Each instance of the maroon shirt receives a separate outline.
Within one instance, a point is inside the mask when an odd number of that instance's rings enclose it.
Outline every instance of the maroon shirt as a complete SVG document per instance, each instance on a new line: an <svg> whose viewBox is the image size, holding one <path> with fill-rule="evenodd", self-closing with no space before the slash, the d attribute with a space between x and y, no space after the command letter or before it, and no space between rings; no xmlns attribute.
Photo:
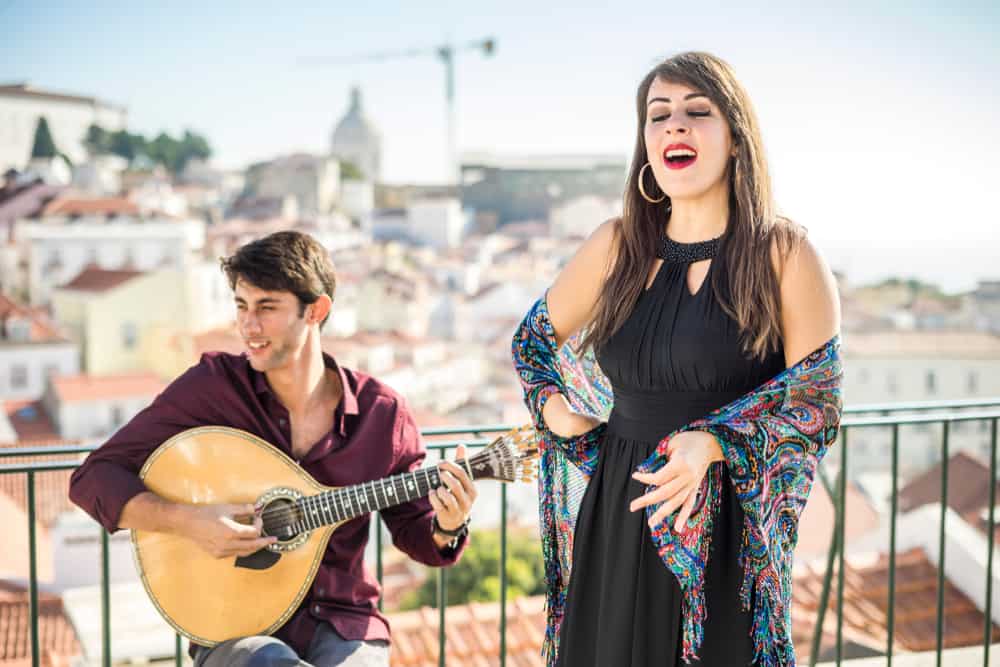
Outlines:
<svg viewBox="0 0 1000 667"><path fill-rule="evenodd" d="M70 498L111 532L117 531L121 510L132 497L146 490L137 473L156 447L177 433L196 426L217 425L238 428L257 435L292 457L289 413L273 393L264 374L253 370L246 357L210 352L176 380L102 446L90 454L70 479ZM336 487L351 485L419 468L427 454L405 400L389 387L364 374L341 368L326 354L323 363L340 374L344 394L334 413L333 429L313 446L299 464L321 484ZM327 620L345 639L389 640L389 623L377 608L380 586L362 558L369 533L370 514L340 525L332 535L310 591L293 617L275 634L305 656L318 622ZM455 562L466 544L464 539L456 549L439 550L432 537L432 509L426 497L381 511L395 545L420 563L441 567Z"/></svg>

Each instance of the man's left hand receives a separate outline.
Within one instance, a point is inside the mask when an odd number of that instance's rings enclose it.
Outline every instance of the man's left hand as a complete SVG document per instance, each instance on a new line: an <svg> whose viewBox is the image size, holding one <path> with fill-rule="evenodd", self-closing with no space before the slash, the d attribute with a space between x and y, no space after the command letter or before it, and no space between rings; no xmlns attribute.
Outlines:
<svg viewBox="0 0 1000 667"><path fill-rule="evenodd" d="M473 503L477 496L477 491L472 481L464 469L450 461L443 461L439 466L439 475L443 484L429 494L429 500L437 515L437 521L441 528L447 530L457 530L468 518ZM458 445L456 452L456 460L465 459L466 453L465 445ZM435 540L441 540L446 544L449 538L435 534Z"/></svg>

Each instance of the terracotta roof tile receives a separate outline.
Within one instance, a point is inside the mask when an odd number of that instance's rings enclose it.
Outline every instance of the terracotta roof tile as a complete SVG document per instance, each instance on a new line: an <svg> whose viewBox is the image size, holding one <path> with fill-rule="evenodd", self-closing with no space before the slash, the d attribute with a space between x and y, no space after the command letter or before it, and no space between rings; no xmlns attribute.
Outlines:
<svg viewBox="0 0 1000 667"><path fill-rule="evenodd" d="M30 617L28 593L22 589L3 584L0 588L0 666L9 667L31 664ZM61 597L42 591L39 595L39 641L42 651L43 665L68 665L68 658L80 655L81 646L74 630L65 613Z"/></svg>
<svg viewBox="0 0 1000 667"><path fill-rule="evenodd" d="M166 387L166 383L153 373L136 373L134 374L108 375L99 376L93 375L65 375L53 377L51 381L53 389L60 402L67 403L130 398L155 397Z"/></svg>
<svg viewBox="0 0 1000 667"><path fill-rule="evenodd" d="M987 507L990 487L989 465L967 452L961 451L949 457L947 505L961 515L968 515ZM939 463L905 485L899 492L899 511L904 513L928 503L941 503L941 464ZM997 483L997 498L1000 499L1000 483Z"/></svg>
<svg viewBox="0 0 1000 667"><path fill-rule="evenodd" d="M937 569L929 560L922 549L916 548L897 555L894 641L899 651L933 651L936 645ZM865 559L849 557L846 563L844 618L845 636L858 644L884 649L888 634L888 580L889 558L884 554ZM950 648L980 644L983 639L985 617L970 599L950 582L945 581L943 647ZM806 662L820 596L824 572L815 567L802 567L794 577L793 592L793 612L797 651L801 661ZM824 628L829 633L836 625L836 587L831 592ZM993 641L1000 639L1000 626L993 625Z"/></svg>
<svg viewBox="0 0 1000 667"><path fill-rule="evenodd" d="M41 401L23 400L7 401L3 404L2 409L15 432L20 446L26 446L34 442L58 440L59 435L57 430Z"/></svg>
<svg viewBox="0 0 1000 667"><path fill-rule="evenodd" d="M446 662L466 667L493 667L499 664L499 605L495 603L470 603L465 605L451 606L446 610ZM390 658L391 667L433 667L438 664L438 610L425 607L418 610L389 614L392 626L393 648ZM545 625L544 597L537 596L514 600L507 604L507 630L506 634L507 664L513 667L542 667L544 663L540 654Z"/></svg>
<svg viewBox="0 0 1000 667"><path fill-rule="evenodd" d="M36 343L41 342L64 342L68 339L61 335L56 326L44 312L19 304L10 297L0 292L0 341L9 340L6 330L8 320L19 319L27 321L30 325L28 336L28 342Z"/></svg>
<svg viewBox="0 0 1000 667"><path fill-rule="evenodd" d="M44 208L42 214L46 216L99 215L138 215L140 211L137 204L125 198L80 198L60 197L49 202Z"/></svg>
<svg viewBox="0 0 1000 667"><path fill-rule="evenodd" d="M116 270L102 269L95 265L87 265L80 273L60 288L80 291L101 292L115 288L136 277L143 275L143 271L129 270Z"/></svg>
<svg viewBox="0 0 1000 667"><path fill-rule="evenodd" d="M46 527L51 525L58 515L74 507L68 497L69 479L73 470L55 470L35 473L35 495L36 517L39 523ZM27 500L26 473L0 474L0 494L6 496L25 512L27 511ZM0 465L7 465L53 461L62 461L73 460L74 455L39 455L37 456L14 456L0 459ZM0 449L9 449L15 447L41 447L47 445L56 446L79 445L79 441L61 440L63 441L17 443L0 445Z"/></svg>

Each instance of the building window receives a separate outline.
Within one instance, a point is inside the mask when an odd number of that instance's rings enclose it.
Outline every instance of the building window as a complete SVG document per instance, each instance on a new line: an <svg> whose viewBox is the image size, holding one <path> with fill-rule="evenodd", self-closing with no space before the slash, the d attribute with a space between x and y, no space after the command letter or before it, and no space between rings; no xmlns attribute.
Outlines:
<svg viewBox="0 0 1000 667"><path fill-rule="evenodd" d="M936 393L936 376L934 371L928 371L926 375L926 385L927 393L932 395Z"/></svg>
<svg viewBox="0 0 1000 667"><path fill-rule="evenodd" d="M979 388L978 377L978 373L975 371L970 371L967 378L967 391L971 394L976 394Z"/></svg>
<svg viewBox="0 0 1000 667"><path fill-rule="evenodd" d="M898 391L898 379L896 374L894 371L890 371L887 377L887 390L890 395L896 395Z"/></svg>
<svg viewBox="0 0 1000 667"><path fill-rule="evenodd" d="M870 373L868 368L862 368L859 372L858 377L859 379L859 383L863 384L867 384L870 379Z"/></svg>
<svg viewBox="0 0 1000 667"><path fill-rule="evenodd" d="M16 364L11 366L10 381L10 386L12 390L16 390L25 389L28 384L28 376L27 367L22 364Z"/></svg>
<svg viewBox="0 0 1000 667"><path fill-rule="evenodd" d="M126 322L122 324L122 343L124 348L130 350L135 348L137 341L137 329L135 323L131 322Z"/></svg>
<svg viewBox="0 0 1000 667"><path fill-rule="evenodd" d="M116 404L111 406L111 414L112 428L116 429L122 425L124 420L124 412L121 406Z"/></svg>

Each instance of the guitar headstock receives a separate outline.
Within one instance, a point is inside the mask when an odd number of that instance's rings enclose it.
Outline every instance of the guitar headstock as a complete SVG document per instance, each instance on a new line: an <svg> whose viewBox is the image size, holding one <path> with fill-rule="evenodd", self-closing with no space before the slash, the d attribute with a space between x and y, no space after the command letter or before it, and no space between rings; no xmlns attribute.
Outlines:
<svg viewBox="0 0 1000 667"><path fill-rule="evenodd" d="M504 482L529 481L535 479L538 453L537 434L533 426L529 424L511 430L498 437L492 442L469 459L469 464L474 479L493 479Z"/></svg>

